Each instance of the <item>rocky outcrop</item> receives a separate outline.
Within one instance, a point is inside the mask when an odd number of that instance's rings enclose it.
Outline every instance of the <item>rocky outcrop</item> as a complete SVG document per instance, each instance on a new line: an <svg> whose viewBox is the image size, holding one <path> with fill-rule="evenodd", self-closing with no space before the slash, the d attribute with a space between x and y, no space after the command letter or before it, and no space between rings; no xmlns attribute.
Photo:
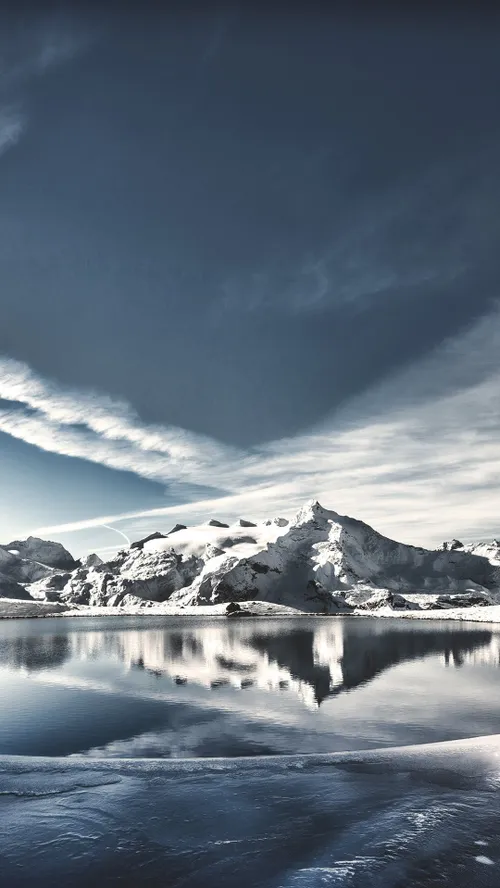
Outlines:
<svg viewBox="0 0 500 888"><path fill-rule="evenodd" d="M104 561L95 553L90 553L86 558L82 560L82 566L88 568L98 568L104 565Z"/></svg>
<svg viewBox="0 0 500 888"><path fill-rule="evenodd" d="M443 542L442 547L443 551L452 551L464 548L464 544L456 539L451 540Z"/></svg>
<svg viewBox="0 0 500 888"><path fill-rule="evenodd" d="M155 532L145 537L132 543L130 547L132 549L138 549L142 550L145 544L146 543L154 540L166 538L166 535L160 532Z"/></svg>
<svg viewBox="0 0 500 888"><path fill-rule="evenodd" d="M372 595L369 599L357 605L359 608L365 610L377 610L388 607L392 610L404 611L413 610L421 610L421 606L417 603L406 598L403 595L385 590L380 590Z"/></svg>
<svg viewBox="0 0 500 888"><path fill-rule="evenodd" d="M176 523L174 527L169 531L167 535L170 535L178 532L182 530L186 530L188 526L178 523Z"/></svg>
<svg viewBox="0 0 500 888"><path fill-rule="evenodd" d="M0 575L0 598L4 598L22 600L28 601L33 600L31 595L24 586L7 577Z"/></svg>
<svg viewBox="0 0 500 888"><path fill-rule="evenodd" d="M461 607L480 606L480 607L489 606L495 603L493 597L485 593L475 592L472 591L464 594L454 595L440 595L428 606L432 609L445 609Z"/></svg>

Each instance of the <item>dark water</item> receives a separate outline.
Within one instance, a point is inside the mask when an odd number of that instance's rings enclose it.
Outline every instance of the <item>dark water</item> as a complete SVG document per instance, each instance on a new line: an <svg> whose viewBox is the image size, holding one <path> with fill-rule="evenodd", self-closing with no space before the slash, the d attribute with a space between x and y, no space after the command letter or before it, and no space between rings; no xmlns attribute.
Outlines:
<svg viewBox="0 0 500 888"><path fill-rule="evenodd" d="M500 883L500 739L369 753L370 749L500 733L499 657L500 632L489 626L325 618L290 620L207 621L141 617L0 622L0 753L21 753L21 758L0 757L0 884L13 888L102 885L184 888L367 888L497 888ZM301 753L362 749L349 757L302 757ZM299 753L286 759L268 754ZM39 759L36 753L64 758Z"/></svg>
<svg viewBox="0 0 500 888"><path fill-rule="evenodd" d="M325 618L225 621L126 617L122 618L21 620L0 622L0 754L65 756L73 754L115 757L249 756L259 754L325 752L447 740L500 732L500 633L493 627L470 624Z"/></svg>

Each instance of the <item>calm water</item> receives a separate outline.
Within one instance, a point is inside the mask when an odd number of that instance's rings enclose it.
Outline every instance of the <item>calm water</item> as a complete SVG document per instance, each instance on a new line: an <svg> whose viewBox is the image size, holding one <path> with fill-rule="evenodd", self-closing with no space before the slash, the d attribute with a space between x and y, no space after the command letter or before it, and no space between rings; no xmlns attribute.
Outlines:
<svg viewBox="0 0 500 888"><path fill-rule="evenodd" d="M65 756L75 754L114 757L250 756L258 754L323 752L445 740L500 732L500 633L491 626L329 618L223 621L125 617L121 618L5 621L0 623L0 754Z"/></svg>

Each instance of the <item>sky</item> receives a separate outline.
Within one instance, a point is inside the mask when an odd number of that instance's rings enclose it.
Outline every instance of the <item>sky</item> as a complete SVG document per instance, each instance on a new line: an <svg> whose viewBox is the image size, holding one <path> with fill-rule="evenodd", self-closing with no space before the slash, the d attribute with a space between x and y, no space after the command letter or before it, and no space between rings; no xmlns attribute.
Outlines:
<svg viewBox="0 0 500 888"><path fill-rule="evenodd" d="M154 530L209 520L290 516L310 497L402 541L432 547L455 535L469 541L500 536L500 168L500 22L497 16L444 6L441 13L379 6L376 16L360 5L269 4L40 3L0 9L0 542L34 534L62 541L74 554L109 551Z"/></svg>

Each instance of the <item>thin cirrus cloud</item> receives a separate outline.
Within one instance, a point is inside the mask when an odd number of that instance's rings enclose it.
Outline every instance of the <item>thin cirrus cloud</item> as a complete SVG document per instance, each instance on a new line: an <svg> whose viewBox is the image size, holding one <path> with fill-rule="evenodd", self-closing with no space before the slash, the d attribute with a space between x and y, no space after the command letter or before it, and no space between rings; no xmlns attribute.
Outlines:
<svg viewBox="0 0 500 888"><path fill-rule="evenodd" d="M236 452L207 438L173 427L143 425L128 405L105 396L82 392L65 391L35 375L26 364L4 358L0 363L0 398L9 405L0 409L0 430L48 451L86 459L112 468L134 472L142 477L161 482L185 480L194 483L206 483L207 473L217 465L227 465Z"/></svg>
<svg viewBox="0 0 500 888"><path fill-rule="evenodd" d="M1 81L0 88L4 91L17 87L33 76L42 76L50 69L68 61L86 49L94 38L88 26L77 20L61 13L52 15L46 13L41 6L39 15L31 15L29 27L24 17L19 17L16 25L11 21L5 24L0 14L0 49Z"/></svg>
<svg viewBox="0 0 500 888"><path fill-rule="evenodd" d="M16 109L9 108L0 109L0 156L6 152L10 148L17 144L23 133L26 125L24 115Z"/></svg>
<svg viewBox="0 0 500 888"><path fill-rule="evenodd" d="M484 250L495 256L495 229L484 222L495 213L498 200L498 183L492 173L492 156L500 147L496 135L487 148L478 148L469 156L435 163L406 186L398 185L369 199L364 193L361 200L352 199L343 211L341 228L335 227L315 254L299 255L296 260L277 261L259 269L234 273L224 282L220 304L214 304L213 313L216 318L228 311L247 314L277 310L282 314L305 315L323 311L330 306L349 306L362 310L390 291L399 292L403 300L405 291L422 293L427 288L449 288L476 262L483 262Z"/></svg>
<svg viewBox="0 0 500 888"><path fill-rule="evenodd" d="M157 480L217 486L223 495L172 506L116 515L91 516L85 521L36 529L37 533L64 533L121 522L128 534L157 528L167 517L183 515L192 522L205 520L215 512L231 520L245 514L258 520L276 513L292 514L310 496L320 499L327 507L364 519L390 536L418 544L435 544L447 536L490 537L497 533L500 472L498 456L500 377L493 358L500 332L500 314L496 310L455 341L446 344L399 378L379 386L311 433L273 442L254 450L237 449L175 427L144 425L127 405L84 392L68 392L36 376L24 365L7 359L0 362L0 397L11 404L0 409L0 430L48 451L74 456ZM441 378L441 391L431 381Z"/></svg>
<svg viewBox="0 0 500 888"><path fill-rule="evenodd" d="M26 28L22 22L17 32L11 28L2 29L2 16L0 12L0 156L17 144L27 128L28 116L23 102L19 100L18 93L27 80L45 75L48 70L67 62L86 49L92 40L90 32L71 22L43 16L32 27Z"/></svg>

